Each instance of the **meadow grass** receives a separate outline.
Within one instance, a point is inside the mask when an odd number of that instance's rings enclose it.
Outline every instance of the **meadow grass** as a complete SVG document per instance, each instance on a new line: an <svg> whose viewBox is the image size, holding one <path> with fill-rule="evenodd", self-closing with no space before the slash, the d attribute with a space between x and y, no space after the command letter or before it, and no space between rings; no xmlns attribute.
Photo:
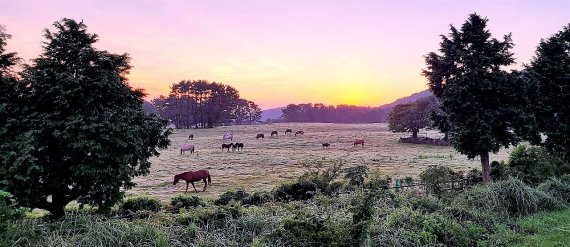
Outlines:
<svg viewBox="0 0 570 247"><path fill-rule="evenodd" d="M248 190L270 190L276 185L286 180L295 178L306 172L306 164L314 164L320 162L328 164L341 158L346 167L366 164L370 170L380 170L388 175L396 177L417 177L427 166L443 164L455 170L467 171L480 166L480 160L470 160L458 153L451 147L398 143L399 138L410 136L406 133L393 133L389 131L386 124L338 124L316 123L279 123L281 124L222 126L211 129L191 129L175 130L171 138L172 144L167 150L162 150L160 156L151 158L152 166L149 176L135 178L137 186L127 192L128 195L147 195L154 196L166 201L182 191L185 184L172 185L173 175L189 170L208 169L212 175L212 186L205 192L200 192L196 196L212 199L231 188L244 188ZM242 152L221 151L222 137L225 132L234 132L234 142L241 142L246 145ZM180 145L190 143L196 145L196 153L180 155ZM506 149L491 155L490 160L506 160L511 150ZM303 136L285 135L284 131L289 128L306 132ZM424 131L428 137L437 138L443 136L438 131ZM365 147L353 147L354 139L364 139ZM268 134L273 130L279 131L279 136L271 138ZM254 139L258 132L266 135L266 139ZM331 144L331 148L322 148L323 141ZM196 188L203 188L202 182L196 182ZM194 140L187 139L189 134L194 134Z"/></svg>

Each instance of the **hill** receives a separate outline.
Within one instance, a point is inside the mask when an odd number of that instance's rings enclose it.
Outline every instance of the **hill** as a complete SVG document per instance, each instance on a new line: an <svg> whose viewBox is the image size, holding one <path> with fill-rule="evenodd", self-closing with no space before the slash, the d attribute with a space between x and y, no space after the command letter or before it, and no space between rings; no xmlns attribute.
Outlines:
<svg viewBox="0 0 570 247"><path fill-rule="evenodd" d="M282 111L285 107L277 107L279 108L275 108L264 110L262 112L260 121L266 121L269 119L280 119L283 114Z"/></svg>
<svg viewBox="0 0 570 247"><path fill-rule="evenodd" d="M388 104L382 105L378 108L382 109L386 109L390 110L394 107L399 104L409 103L414 102L421 98L428 97L433 95L433 93L428 90L425 90L420 92L412 94L412 95L400 98Z"/></svg>

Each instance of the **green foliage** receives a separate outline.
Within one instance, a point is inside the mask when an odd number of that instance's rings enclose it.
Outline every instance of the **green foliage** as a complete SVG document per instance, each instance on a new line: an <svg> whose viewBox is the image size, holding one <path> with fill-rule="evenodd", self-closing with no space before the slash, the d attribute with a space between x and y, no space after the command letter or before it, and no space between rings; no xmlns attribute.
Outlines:
<svg viewBox="0 0 570 247"><path fill-rule="evenodd" d="M260 205L273 201L273 198L271 193L264 191L255 191L255 192L251 194L250 193L248 197L242 199L241 202L242 205Z"/></svg>
<svg viewBox="0 0 570 247"><path fill-rule="evenodd" d="M359 188L363 186L366 178L368 177L368 174L369 170L367 166L363 165L359 165L359 166L350 167L345 169L345 174L344 178L349 180L348 185L354 187Z"/></svg>
<svg viewBox="0 0 570 247"><path fill-rule="evenodd" d="M537 48L536 53L531 62L521 76L522 78L521 83L526 85L527 91L525 106L525 111L531 115L526 123L518 128L529 139L532 144L543 146L552 153L570 163L570 138L570 106L567 101L570 97L570 84L568 78L570 78L570 23L559 32L546 39L541 40ZM540 137L545 135L547 138Z"/></svg>
<svg viewBox="0 0 570 247"><path fill-rule="evenodd" d="M121 214L131 216L137 216L137 213L142 212L142 215L138 216L146 216L144 211L152 212L156 212L161 211L162 205L159 199L154 197L144 196L138 196L136 197L132 197L128 198L121 204L120 209Z"/></svg>
<svg viewBox="0 0 570 247"><path fill-rule="evenodd" d="M11 194L7 192L0 190L0 245L11 235L14 228L13 222L18 219L22 217L22 212L17 206L15 200Z"/></svg>
<svg viewBox="0 0 570 247"><path fill-rule="evenodd" d="M455 172L451 168L444 166L428 166L428 168L421 173L420 176L421 182L423 183L427 193L432 194L436 196L441 196L445 190L452 188L448 185L457 178Z"/></svg>
<svg viewBox="0 0 570 247"><path fill-rule="evenodd" d="M232 203L227 205L217 206L199 207L185 213L180 214L177 220L180 224L189 225L192 223L200 226L203 225L207 225L218 226L223 225L224 221L241 216L243 213L243 208L240 204Z"/></svg>
<svg viewBox="0 0 570 247"><path fill-rule="evenodd" d="M145 93L128 85L126 77L130 69L130 57L126 54L115 54L95 49L98 35L88 33L85 23L65 19L54 23L55 32L46 29L44 33L45 40L42 54L22 71L20 80L9 85L2 83L0 92L10 91L9 97L0 97L0 105L5 106L0 128L0 188L13 194L22 206L45 209L51 212L54 218L63 217L65 205L74 200L108 209L122 198L125 190L133 187L132 177L148 174L150 165L149 157L159 154L157 148L164 148L169 144L168 136L171 132L163 130L168 122L154 115L147 115L142 108Z"/></svg>
<svg viewBox="0 0 570 247"><path fill-rule="evenodd" d="M170 203L173 208L177 209L186 208L184 209L192 208L200 206L204 206L206 205L202 200L201 198L194 196L182 195L182 194L176 196L172 198Z"/></svg>
<svg viewBox="0 0 570 247"><path fill-rule="evenodd" d="M540 190L549 194L555 198L562 201L567 203L570 204L570 181L562 181L558 179L554 178L551 178L546 181L540 184L537 188Z"/></svg>
<svg viewBox="0 0 570 247"><path fill-rule="evenodd" d="M427 68L423 71L423 75L428 79L430 89L441 102L441 107L446 116L452 143L455 149L471 158L481 155L482 169L485 181L490 181L488 152L498 152L501 147L506 147L519 141L509 127L522 114L520 95L523 91L519 84L514 83L512 75L506 72L503 68L514 63L513 55L510 51L513 45L510 35L504 35L504 42L491 37L491 33L486 29L488 20L476 14L471 14L459 30L452 26L449 35L441 35L440 54L432 52L425 56Z"/></svg>
<svg viewBox="0 0 570 247"><path fill-rule="evenodd" d="M241 189L233 190L229 190L220 195L214 202L215 205L226 205L233 201L240 203L241 203L241 201L248 197L249 197L249 195L244 189L240 188Z"/></svg>
<svg viewBox="0 0 570 247"><path fill-rule="evenodd" d="M502 180L508 178L509 175L508 168L504 161L499 162L497 161L492 161L490 165L490 169L491 169L490 173L493 180L494 181Z"/></svg>
<svg viewBox="0 0 570 247"><path fill-rule="evenodd" d="M439 109L437 101L434 97L426 97L417 100L416 102L396 105L389 114L388 118L389 128L392 132L412 132L413 138L417 138L417 134L420 129L428 127L432 125L431 118L431 114Z"/></svg>
<svg viewBox="0 0 570 247"><path fill-rule="evenodd" d="M329 196L338 193L343 186L341 182L335 180L339 177L342 165L340 161L335 163L327 169L321 170L322 166L317 166L317 170L311 170L301 176L294 182L286 182L273 189L273 197L277 200L306 200L311 198L318 192L322 193Z"/></svg>
<svg viewBox="0 0 570 247"><path fill-rule="evenodd" d="M510 177L509 179L477 186L461 194L457 202L468 208L476 208L489 213L494 213L496 217L501 217L505 215L512 216L523 216L542 211L558 209L564 206L560 201L548 194L540 190L527 186L521 181Z"/></svg>
<svg viewBox="0 0 570 247"><path fill-rule="evenodd" d="M524 182L529 184L536 185L553 177L561 176L566 174L570 174L570 163L567 163L556 157L548 153L545 148L532 146L528 147L524 145L518 145L512 152L509 158L508 165L510 174L520 179Z"/></svg>

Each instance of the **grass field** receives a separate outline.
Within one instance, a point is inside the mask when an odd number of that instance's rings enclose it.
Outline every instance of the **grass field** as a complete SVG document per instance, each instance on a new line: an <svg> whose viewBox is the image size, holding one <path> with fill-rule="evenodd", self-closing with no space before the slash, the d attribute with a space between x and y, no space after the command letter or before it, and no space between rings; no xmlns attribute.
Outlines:
<svg viewBox="0 0 570 247"><path fill-rule="evenodd" d="M152 166L149 176L135 178L137 186L126 193L130 195L149 195L156 196L163 200L167 200L177 193L184 192L185 182L173 186L172 181L175 174L190 170L207 169L212 176L213 185L205 192L198 193L200 197L212 198L231 188L243 188L249 191L262 190L271 190L273 186L286 179L294 178L306 171L306 164L328 163L342 160L346 167L365 164L372 170L378 169L391 176L416 176L429 165L447 165L456 170L466 171L473 168L480 168L479 159L469 160L449 147L397 143L399 138L409 136L404 133L393 133L389 131L386 124L363 124L281 123L283 124L226 126L209 129L174 130L171 146L166 150L162 150L160 156L151 158ZM242 142L246 146L242 152L221 151L222 137L225 132L234 132L233 142ZM180 146L185 143L190 143L196 145L196 151L193 155L188 152L180 156ZM506 149L491 155L490 160L506 160L511 150ZM285 135L284 131L289 128L306 132L303 136ZM428 131L419 134L433 138L441 136L437 131ZM353 141L358 138L364 139L365 146L353 147ZM330 148L324 150L320 144L326 142L332 144ZM273 130L279 131L279 136L272 138L269 133ZM255 139L257 133L265 133L265 139ZM200 191L204 184L197 182L195 187ZM194 134L194 140L187 139L189 134Z"/></svg>

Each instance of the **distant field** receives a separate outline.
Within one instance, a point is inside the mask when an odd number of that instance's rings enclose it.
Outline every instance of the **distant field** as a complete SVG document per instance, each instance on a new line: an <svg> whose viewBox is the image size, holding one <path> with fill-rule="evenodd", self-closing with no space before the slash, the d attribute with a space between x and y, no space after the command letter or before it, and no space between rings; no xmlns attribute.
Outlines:
<svg viewBox="0 0 570 247"><path fill-rule="evenodd" d="M261 190L271 190L273 186L284 180L296 177L305 171L304 164L326 163L342 159L347 167L364 164L373 169L378 169L392 176L416 176L429 165L441 164L450 166L455 170L467 171L472 168L480 168L479 159L469 160L449 147L397 143L398 139L409 135L389 132L386 124L334 124L280 123L282 124L229 126L207 129L175 130L171 136L172 144L167 150L162 150L160 156L151 158L152 165L150 175L134 179L138 186L128 191L128 194L143 194L156 196L166 201L177 193L183 192L185 182L172 187L172 181L175 174L190 170L207 169L212 176L213 185L205 192L197 193L203 197L212 198L229 189L243 187L248 191ZM241 142L246 145L242 152L227 152L221 150L223 132L234 132L234 142ZM196 145L196 153L192 155L188 152L180 156L179 146L185 143L190 143ZM506 160L511 150L502 150L497 154L491 154L490 160ZM285 136L284 131L288 128L305 131L305 136ZM435 138L441 135L435 131L427 131L419 135ZM353 141L358 138L364 139L365 147L353 147ZM256 133L265 133L265 139L255 140ZM272 130L279 131L279 136L271 139L270 134ZM322 149L321 142L330 142L331 148ZM203 189L203 183L199 182L195 184L198 190ZM189 133L194 134L194 140L188 140Z"/></svg>

